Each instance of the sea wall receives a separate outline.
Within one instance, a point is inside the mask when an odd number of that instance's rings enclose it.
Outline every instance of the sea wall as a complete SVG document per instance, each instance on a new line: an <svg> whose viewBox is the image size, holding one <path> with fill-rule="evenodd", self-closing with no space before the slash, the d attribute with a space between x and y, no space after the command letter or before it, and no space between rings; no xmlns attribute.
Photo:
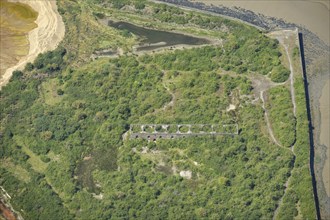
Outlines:
<svg viewBox="0 0 330 220"><path fill-rule="evenodd" d="M306 105L307 116L308 120L310 149L310 171L312 179L313 192L317 218L319 220L321 219L320 209L319 202L315 172L314 162L315 158L315 147L313 129L313 123L311 113L310 98L309 94L308 81L306 70L306 65L305 60L303 39L303 35L304 34L300 33L298 35L300 52L303 77L305 93Z"/></svg>

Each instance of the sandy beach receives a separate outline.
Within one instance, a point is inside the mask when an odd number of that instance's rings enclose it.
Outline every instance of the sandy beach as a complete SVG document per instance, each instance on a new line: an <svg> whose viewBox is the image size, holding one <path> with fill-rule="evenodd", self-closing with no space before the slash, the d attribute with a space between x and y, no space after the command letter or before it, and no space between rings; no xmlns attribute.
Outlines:
<svg viewBox="0 0 330 220"><path fill-rule="evenodd" d="M6 84L9 80L11 76L13 71L19 69L23 69L28 62L32 62L36 58L38 54L46 51L55 49L63 38L65 33L65 27L61 17L58 12L57 9L56 1L43 1L37 0L33 1L23 0L12 0L9 2L18 2L26 4L33 8L33 9L39 13L36 21L34 22L39 26L28 33L29 44L29 51L27 55L19 60L19 62L14 66L7 69L4 75L0 80L0 88Z"/></svg>

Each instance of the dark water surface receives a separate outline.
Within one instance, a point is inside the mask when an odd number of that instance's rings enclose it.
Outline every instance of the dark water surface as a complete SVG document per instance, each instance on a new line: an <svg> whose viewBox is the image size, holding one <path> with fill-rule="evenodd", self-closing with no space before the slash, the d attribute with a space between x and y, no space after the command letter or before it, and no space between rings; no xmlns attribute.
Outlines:
<svg viewBox="0 0 330 220"><path fill-rule="evenodd" d="M125 30L141 38L141 44L137 49L138 51L145 50L151 50L159 48L164 47L172 46L180 44L193 45L198 45L207 44L211 42L206 39L194 37L182 34L150 29L134 25L130 23L124 22L115 22L109 21L108 24L110 26L121 30Z"/></svg>

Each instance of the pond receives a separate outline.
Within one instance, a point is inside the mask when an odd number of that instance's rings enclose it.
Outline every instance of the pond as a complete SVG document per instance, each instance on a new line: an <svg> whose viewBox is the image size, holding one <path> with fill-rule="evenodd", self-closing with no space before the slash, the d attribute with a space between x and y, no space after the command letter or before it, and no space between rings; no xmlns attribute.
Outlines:
<svg viewBox="0 0 330 220"><path fill-rule="evenodd" d="M158 48L165 47L173 46L181 44L190 45L201 45L210 43L210 41L206 39L194 37L182 34L164 31L149 29L131 24L126 22L116 22L108 21L108 25L118 29L127 31L137 36L141 39L139 47L137 47L137 51L148 50L153 50Z"/></svg>

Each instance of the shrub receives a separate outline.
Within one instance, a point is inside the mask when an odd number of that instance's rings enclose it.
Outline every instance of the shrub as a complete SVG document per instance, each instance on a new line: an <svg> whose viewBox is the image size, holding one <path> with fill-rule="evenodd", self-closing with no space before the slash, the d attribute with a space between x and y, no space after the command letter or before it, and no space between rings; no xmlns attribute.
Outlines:
<svg viewBox="0 0 330 220"><path fill-rule="evenodd" d="M34 65L30 62L28 63L27 63L24 70L28 71L32 71L34 69Z"/></svg>
<svg viewBox="0 0 330 220"><path fill-rule="evenodd" d="M11 79L12 81L18 79L19 79L23 76L23 72L18 70L17 70L13 71L13 73Z"/></svg>
<svg viewBox="0 0 330 220"><path fill-rule="evenodd" d="M58 89L57 92L58 95L63 95L64 93L65 92L61 89Z"/></svg>
<svg viewBox="0 0 330 220"><path fill-rule="evenodd" d="M279 83L284 82L288 79L290 74L290 70L289 70L282 65L281 65L274 67L271 73L270 72L270 77L273 82L275 82Z"/></svg>

